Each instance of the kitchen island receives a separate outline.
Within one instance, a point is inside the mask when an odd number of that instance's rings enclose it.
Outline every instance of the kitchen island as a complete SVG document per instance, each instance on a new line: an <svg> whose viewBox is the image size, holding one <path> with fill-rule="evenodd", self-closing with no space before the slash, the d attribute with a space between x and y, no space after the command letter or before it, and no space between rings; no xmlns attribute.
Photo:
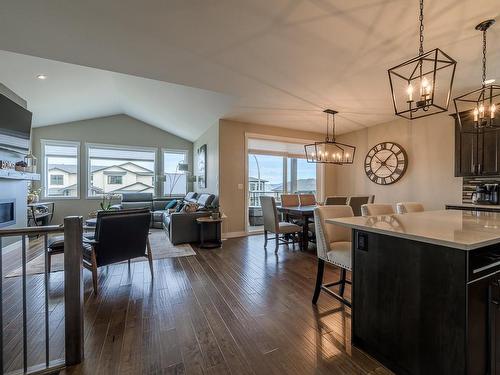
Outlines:
<svg viewBox="0 0 500 375"><path fill-rule="evenodd" d="M500 214L452 210L415 213L333 219L326 222L353 228L352 344L372 355L391 370L399 374L500 374L500 316L498 305L500 298Z"/></svg>

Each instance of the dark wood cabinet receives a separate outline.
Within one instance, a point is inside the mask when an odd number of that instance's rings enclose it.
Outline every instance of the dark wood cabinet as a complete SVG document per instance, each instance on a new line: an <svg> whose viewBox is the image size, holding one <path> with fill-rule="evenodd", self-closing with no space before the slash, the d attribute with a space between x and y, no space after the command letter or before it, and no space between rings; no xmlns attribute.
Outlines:
<svg viewBox="0 0 500 375"><path fill-rule="evenodd" d="M474 129L472 118L467 119L463 123L463 128L461 129L455 115L455 176L459 177L496 175L500 175L500 129L493 129L478 131Z"/></svg>

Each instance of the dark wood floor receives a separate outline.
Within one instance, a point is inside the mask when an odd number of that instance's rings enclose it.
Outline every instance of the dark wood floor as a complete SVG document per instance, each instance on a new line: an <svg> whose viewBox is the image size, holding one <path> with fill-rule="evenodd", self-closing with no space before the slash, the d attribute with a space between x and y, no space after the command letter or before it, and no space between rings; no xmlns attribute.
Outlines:
<svg viewBox="0 0 500 375"><path fill-rule="evenodd" d="M92 293L90 274L85 270L85 359L84 364L65 370L64 374L343 374L391 374L379 364L350 345L350 310L328 296L321 295L317 309L310 303L316 274L316 260L314 255L282 247L276 257L272 248L264 252L262 236L226 240L222 249L209 250L195 249L197 256L154 260L155 279L151 279L147 262L114 265L100 271L100 293L96 298ZM6 369L11 370L21 367L20 335L21 322L19 299L20 278L4 279L4 331L6 346ZM41 275L28 278L29 294L30 364L43 361L43 284ZM63 285L61 272L50 276L51 344L53 358L62 357L63 323L62 297ZM337 279L338 272L328 269L325 279ZM3 267L12 269L16 263L13 256Z"/></svg>

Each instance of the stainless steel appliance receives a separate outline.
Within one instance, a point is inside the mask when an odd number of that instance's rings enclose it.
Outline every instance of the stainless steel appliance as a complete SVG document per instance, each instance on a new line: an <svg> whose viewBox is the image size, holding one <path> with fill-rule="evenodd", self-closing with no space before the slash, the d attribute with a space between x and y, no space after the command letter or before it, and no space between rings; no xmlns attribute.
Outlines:
<svg viewBox="0 0 500 375"><path fill-rule="evenodd" d="M472 202L475 204L492 204L499 205L499 184L482 184L476 186L476 191L472 195Z"/></svg>

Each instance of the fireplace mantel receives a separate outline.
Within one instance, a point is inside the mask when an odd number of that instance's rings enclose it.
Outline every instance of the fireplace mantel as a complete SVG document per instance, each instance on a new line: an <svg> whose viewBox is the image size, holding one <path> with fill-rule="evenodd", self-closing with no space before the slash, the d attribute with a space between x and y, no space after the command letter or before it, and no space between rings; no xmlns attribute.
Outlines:
<svg viewBox="0 0 500 375"><path fill-rule="evenodd" d="M6 179L23 180L36 181L40 180L40 175L35 173L30 173L17 171L9 169L0 169L0 179Z"/></svg>

